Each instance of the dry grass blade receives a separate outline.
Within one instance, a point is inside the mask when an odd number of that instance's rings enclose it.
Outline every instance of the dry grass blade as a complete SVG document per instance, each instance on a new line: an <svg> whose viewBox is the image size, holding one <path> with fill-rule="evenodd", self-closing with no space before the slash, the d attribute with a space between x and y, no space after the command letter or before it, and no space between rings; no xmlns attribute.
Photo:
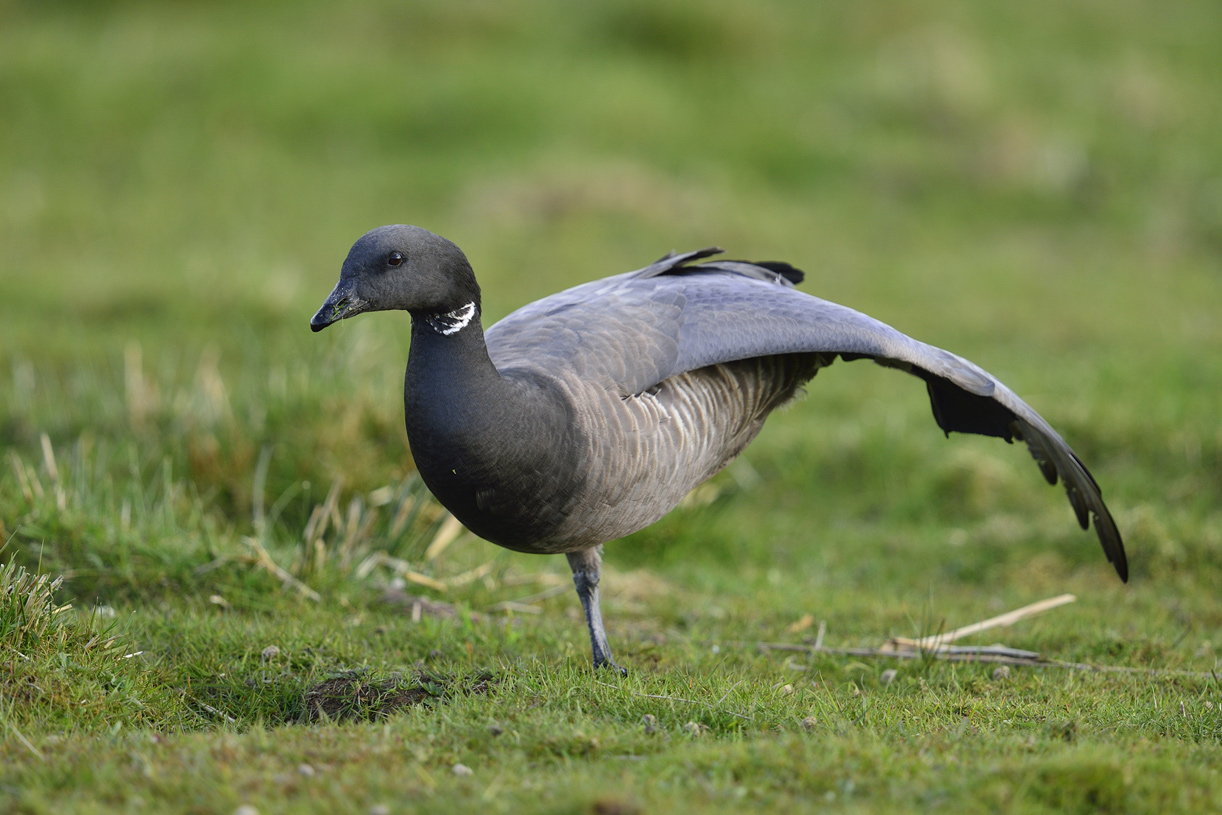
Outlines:
<svg viewBox="0 0 1222 815"><path fill-rule="evenodd" d="M305 527L303 536L307 547L312 547L318 539L322 538L326 533L328 526L337 515L338 498L342 483L340 479L335 479L332 484L322 504L315 506Z"/></svg>
<svg viewBox="0 0 1222 815"><path fill-rule="evenodd" d="M942 650L950 643L973 634L999 627L1006 627L1034 615L1077 601L1073 594L1064 594L1059 596L1040 601L982 621L947 632L917 639L898 637L891 638L884 647L898 651L913 650L921 651Z"/></svg>
<svg viewBox="0 0 1222 815"><path fill-rule="evenodd" d="M388 535L389 539L397 539L406 527L412 511L416 505L416 499L409 495L401 502L391 525Z"/></svg>
<svg viewBox="0 0 1222 815"><path fill-rule="evenodd" d="M431 561L437 558L463 531L463 527L460 521L452 515L448 514L427 548L424 556L426 561Z"/></svg>
<svg viewBox="0 0 1222 815"><path fill-rule="evenodd" d="M440 592L444 592L448 590L448 585L444 582L419 573L411 570L406 570L398 573L405 579L409 581L435 590Z"/></svg>
<svg viewBox="0 0 1222 815"><path fill-rule="evenodd" d="M341 567L347 567L357 550L358 545L369 541L373 527L378 519L379 513L376 507L371 507L369 511L365 513L363 501L358 497L354 497L349 504L349 508L345 536L339 547L340 563Z"/></svg>
<svg viewBox="0 0 1222 815"><path fill-rule="evenodd" d="M1079 671L1134 674L1155 677L1177 677L1212 678L1214 673L1175 669L1151 669L1120 666L1101 666L1049 659L1036 652L1013 648L1000 644L984 646L951 646L948 642L993 628L1008 626L1028 617L1074 602L1076 597L1068 593L1022 607L998 616L944 633L918 639L892 637L880 648L848 647L844 648L826 647L823 642L826 625L821 621L816 642L812 645L768 642L734 643L740 646L752 645L760 650L829 654L860 657L875 657L899 659L919 659L929 657L947 661L995 663L1009 665L1028 665L1038 667L1055 667Z"/></svg>
<svg viewBox="0 0 1222 815"><path fill-rule="evenodd" d="M254 552L254 562L282 581L286 585L291 586L303 595L315 601L321 601L321 595L277 564L259 541L251 537L243 537L242 541Z"/></svg>
<svg viewBox="0 0 1222 815"><path fill-rule="evenodd" d="M6 721L7 726L12 732L23 746L27 748L33 755L41 761L45 760L44 754L33 744L27 739L17 727Z"/></svg>
<svg viewBox="0 0 1222 815"><path fill-rule="evenodd" d="M1044 660L1038 653L1008 648L1004 646L959 647L934 651L898 650L889 648L821 647L783 643L759 642L752 645L763 650L808 653L821 653L837 655L864 657L877 657L901 659L916 659L931 657L948 661L983 662L1022 665L1058 665L1064 667L1070 664Z"/></svg>
<svg viewBox="0 0 1222 815"><path fill-rule="evenodd" d="M32 469L27 469L22 459L16 452L10 451L10 460L21 490L24 497L28 503L34 503L36 499L42 499L44 492L41 483L36 474Z"/></svg>
<svg viewBox="0 0 1222 815"><path fill-rule="evenodd" d="M236 724L237 720L233 717L206 703L198 702L198 703L203 710L214 717L223 719L225 721L230 724Z"/></svg>
<svg viewBox="0 0 1222 815"><path fill-rule="evenodd" d="M1004 646L956 647L934 651L896 650L888 648L818 647L798 644L763 642L750 643L740 642L729 644L757 648L763 650L808 653L820 653L845 656L899 659L919 659L928 657L953 662L975 662L1060 668L1084 672L1119 673L1155 677L1217 678L1212 672L1177 669L1144 668L1125 666L1094 665L1049 659L1036 652L1025 651Z"/></svg>
<svg viewBox="0 0 1222 815"><path fill-rule="evenodd" d="M445 580L446 584L451 587L459 587L483 578L490 574L496 561L490 560L474 568L453 577Z"/></svg>
<svg viewBox="0 0 1222 815"><path fill-rule="evenodd" d="M381 565L389 567L395 575L403 578L408 581L442 592L447 591L449 587L447 583L415 571L409 562L382 552L376 552L364 560L355 571L356 576L363 579L369 575L377 566Z"/></svg>

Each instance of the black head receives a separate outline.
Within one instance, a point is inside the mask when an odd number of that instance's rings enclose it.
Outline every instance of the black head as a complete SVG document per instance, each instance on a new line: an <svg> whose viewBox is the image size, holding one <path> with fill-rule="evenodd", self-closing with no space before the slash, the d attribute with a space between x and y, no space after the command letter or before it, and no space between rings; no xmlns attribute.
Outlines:
<svg viewBox="0 0 1222 815"><path fill-rule="evenodd" d="M352 247L341 269L339 281L330 296L311 320L312 331L319 331L337 321L366 311L387 310L405 310L423 316L452 312L473 303L477 310L480 304L480 291L467 258L455 244L422 228L406 225L391 225L377 228L363 235Z"/></svg>

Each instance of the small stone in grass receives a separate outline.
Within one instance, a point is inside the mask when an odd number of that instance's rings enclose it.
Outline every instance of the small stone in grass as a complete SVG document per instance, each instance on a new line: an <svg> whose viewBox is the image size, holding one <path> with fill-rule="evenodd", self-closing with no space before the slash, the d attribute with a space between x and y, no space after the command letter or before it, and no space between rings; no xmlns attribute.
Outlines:
<svg viewBox="0 0 1222 815"><path fill-rule="evenodd" d="M489 732L493 737L502 735L504 731L502 727L498 724L495 723L489 726Z"/></svg>
<svg viewBox="0 0 1222 815"><path fill-rule="evenodd" d="M390 815L391 812L390 807L384 804L378 804L372 806L369 810L369 815Z"/></svg>
<svg viewBox="0 0 1222 815"><path fill-rule="evenodd" d="M302 763L297 767L297 772L304 777L313 777L315 774L315 769L307 763Z"/></svg>
<svg viewBox="0 0 1222 815"><path fill-rule="evenodd" d="M1010 671L1008 666L1002 665L995 669L992 673L992 678L995 680L1004 680L1009 678Z"/></svg>
<svg viewBox="0 0 1222 815"><path fill-rule="evenodd" d="M803 730L809 731L815 729L818 725L818 721L816 717L812 715L813 716L808 716L803 719L800 724Z"/></svg>
<svg viewBox="0 0 1222 815"><path fill-rule="evenodd" d="M683 727L683 731L689 735L694 737L698 737L709 731L708 726L694 721L688 721Z"/></svg>
<svg viewBox="0 0 1222 815"><path fill-rule="evenodd" d="M233 815L259 815L258 811L253 805L242 805L235 809Z"/></svg>
<svg viewBox="0 0 1222 815"><path fill-rule="evenodd" d="M880 680L883 685L889 685L894 681L898 674L898 670L893 668L884 670L880 676Z"/></svg>
<svg viewBox="0 0 1222 815"><path fill-rule="evenodd" d="M644 731L647 735L651 735L657 732L658 730L656 717L651 714L645 714L641 719Z"/></svg>
<svg viewBox="0 0 1222 815"><path fill-rule="evenodd" d="M473 769L463 764L459 763L452 766L452 772L458 776L469 776L473 775Z"/></svg>

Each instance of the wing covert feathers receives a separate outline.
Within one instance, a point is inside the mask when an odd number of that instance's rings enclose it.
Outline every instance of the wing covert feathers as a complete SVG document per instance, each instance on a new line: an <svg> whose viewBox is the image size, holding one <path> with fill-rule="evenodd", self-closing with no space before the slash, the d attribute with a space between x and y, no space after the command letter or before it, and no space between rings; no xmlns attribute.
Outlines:
<svg viewBox="0 0 1222 815"><path fill-rule="evenodd" d="M1127 564L1121 539L1093 478L1057 432L1010 389L969 360L912 338L886 324L854 310L794 290L803 273L784 263L755 264L723 260L695 263L721 251L709 248L665 257L643 269L588 283L525 306L488 330L489 352L499 370L530 369L545 375L575 376L622 396L641 394L676 376L707 367L756 358L820 353L828 362L837 355L846 360L869 358L881 365L905 371L926 381L935 421L944 430L1023 440L1048 483L1062 482L1079 523L1086 528L1093 519L1103 550L1123 580L1127 580Z"/></svg>

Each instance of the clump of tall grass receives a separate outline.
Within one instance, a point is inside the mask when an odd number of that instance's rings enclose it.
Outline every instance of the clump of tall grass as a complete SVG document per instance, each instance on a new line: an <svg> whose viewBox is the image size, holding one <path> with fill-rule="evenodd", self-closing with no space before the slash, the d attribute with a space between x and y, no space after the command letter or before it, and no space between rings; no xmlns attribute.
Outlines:
<svg viewBox="0 0 1222 815"><path fill-rule="evenodd" d="M224 576L202 577L196 570L233 546L224 525L216 519L192 484L176 476L170 456L151 466L143 463L134 445L115 454L105 444L91 445L84 437L66 453L57 453L47 435L41 435L42 467L11 450L8 459L18 490L0 494L0 509L11 528L13 559L27 569L61 575L56 587L65 596L91 602L181 592ZM115 472L115 459L127 458L126 476Z"/></svg>
<svg viewBox="0 0 1222 815"><path fill-rule="evenodd" d="M64 612L71 610L71 604L59 604L55 598L55 593L62 583L62 576L51 577L44 574L33 574L11 559L6 565L0 568L0 641L12 648L19 650L26 648L27 644L41 641L61 625Z"/></svg>
<svg viewBox="0 0 1222 815"><path fill-rule="evenodd" d="M96 611L75 614L71 604L61 604L55 597L63 582L62 576L39 575L11 559L0 570L0 648L6 653L7 669L0 677L0 731L9 730L34 754L43 755L18 729L27 727L93 730L104 726L114 733L124 726L181 726L194 720L185 708L181 693L168 686L140 657L145 653L133 645L115 623Z"/></svg>
<svg viewBox="0 0 1222 815"><path fill-rule="evenodd" d="M436 572L435 554L461 533L461 527L437 504L415 473L371 491L348 490L336 479L320 503L307 500L305 482L295 482L276 497L267 490L273 447L264 446L252 474L250 525L229 519L190 479L179 475L171 455L147 462L133 444L116 451L84 439L59 452L45 433L41 435L41 461L32 461L12 450L7 457L14 489L0 492L0 535L11 536L13 561L33 572L57 574L52 590L67 598L96 604L171 596L223 597L227 604L262 606L278 585L316 601L330 591L364 584L375 572L414 579L419 585L443 591L449 587L421 572ZM310 510L286 518L286 506L305 502Z"/></svg>

